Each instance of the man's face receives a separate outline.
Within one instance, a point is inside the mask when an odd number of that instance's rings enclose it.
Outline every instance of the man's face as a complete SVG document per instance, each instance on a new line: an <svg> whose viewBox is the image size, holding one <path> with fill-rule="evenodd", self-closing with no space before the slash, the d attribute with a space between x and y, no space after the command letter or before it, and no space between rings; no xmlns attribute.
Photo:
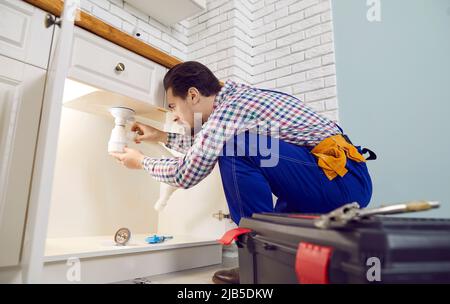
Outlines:
<svg viewBox="0 0 450 304"><path fill-rule="evenodd" d="M169 88L166 93L167 102L169 110L173 113L174 117L174 121L180 124L188 125L191 129L194 128L194 114L200 97L198 91L194 88L190 88L187 95L184 99L178 96L174 96L172 92L172 88Z"/></svg>

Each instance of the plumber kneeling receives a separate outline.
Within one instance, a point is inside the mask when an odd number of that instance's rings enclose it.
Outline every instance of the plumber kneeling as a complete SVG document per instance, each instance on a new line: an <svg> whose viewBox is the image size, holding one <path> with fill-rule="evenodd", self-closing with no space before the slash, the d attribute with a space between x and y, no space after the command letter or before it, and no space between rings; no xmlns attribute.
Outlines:
<svg viewBox="0 0 450 304"><path fill-rule="evenodd" d="M215 165L219 164L223 187L232 220L238 225L241 217L251 217L253 213L268 212L325 213L351 202L358 202L362 208L369 203L372 193L372 182L363 155L366 151L352 144L349 138L334 121L316 112L296 97L282 92L255 87L229 80L222 84L210 70L199 62L190 61L176 65L167 72L164 79L168 107L173 114L174 121L187 127L187 134L168 133L136 122L131 129L138 132L135 142L160 142L169 148L181 152L184 156L163 159L148 157L135 149L125 148L125 153L110 154L129 169L143 169L156 179L172 186L185 189L195 186L211 172ZM217 271L212 279L216 283L239 283L239 268ZM277 199L274 203L273 194Z"/></svg>

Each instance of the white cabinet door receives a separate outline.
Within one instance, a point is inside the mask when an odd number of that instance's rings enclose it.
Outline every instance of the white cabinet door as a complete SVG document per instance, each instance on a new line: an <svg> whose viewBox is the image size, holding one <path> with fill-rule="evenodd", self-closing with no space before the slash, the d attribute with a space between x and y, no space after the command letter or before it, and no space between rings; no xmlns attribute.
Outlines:
<svg viewBox="0 0 450 304"><path fill-rule="evenodd" d="M24 225L30 185L35 147L45 81L46 71L42 69L0 55L0 113L0 242L1 246L0 255L0 266L9 266L18 264L20 255Z"/></svg>
<svg viewBox="0 0 450 304"><path fill-rule="evenodd" d="M22 264L25 268L23 272L24 282L31 283L40 283L42 273L46 234L47 229L56 154L65 80L68 73L73 37L75 15L77 10L77 0L65 0L62 16L62 25L56 44L55 51L49 66L44 96L35 160L27 217L27 223L23 248Z"/></svg>
<svg viewBox="0 0 450 304"><path fill-rule="evenodd" d="M47 13L22 1L16 0L0 0L0 54L43 68L47 68L53 31L53 26L47 28L45 25L45 20Z"/></svg>

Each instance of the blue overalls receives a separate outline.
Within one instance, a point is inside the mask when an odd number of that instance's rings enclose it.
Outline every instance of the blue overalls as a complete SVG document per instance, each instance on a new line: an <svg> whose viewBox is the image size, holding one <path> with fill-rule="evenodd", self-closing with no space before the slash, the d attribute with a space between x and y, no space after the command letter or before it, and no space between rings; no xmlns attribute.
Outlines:
<svg viewBox="0 0 450 304"><path fill-rule="evenodd" d="M342 177L338 176L330 181L317 163L316 157L310 153L313 147L299 146L277 139L258 135L256 141L250 139L251 133L246 132L244 136L236 136L224 145L224 150L230 151L229 145L233 145L234 154L230 155L220 156L218 160L224 191L232 220L238 225L241 217L251 217L252 213L269 212L286 213L290 212L303 213L326 213L347 203L358 202L361 207L366 207L372 195L372 184L366 163L354 161L348 158L346 166L348 172ZM274 166L261 166L261 162L275 156L268 155L265 149L262 154L258 143L261 139L268 143L278 140L278 163ZM272 194L276 196L277 200L274 207ZM356 146L359 152L364 153L360 146ZM241 152L245 149L245 155ZM239 149L240 154L236 154Z"/></svg>

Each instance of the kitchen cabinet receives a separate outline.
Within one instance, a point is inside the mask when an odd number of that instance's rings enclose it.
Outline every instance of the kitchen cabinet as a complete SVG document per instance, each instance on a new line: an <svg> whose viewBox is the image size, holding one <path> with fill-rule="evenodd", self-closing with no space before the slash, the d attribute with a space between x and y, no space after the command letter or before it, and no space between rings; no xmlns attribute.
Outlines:
<svg viewBox="0 0 450 304"><path fill-rule="evenodd" d="M189 222L193 219L169 210L163 217L152 208L159 196L160 184L143 171L136 172L122 167L107 154L107 143L113 124L113 118L106 110L111 106L126 106L134 109L138 115L135 119L154 124L166 125L154 112L166 114L159 109L163 100L162 78L165 72L162 67L80 29L75 28L72 52L68 69L64 95L71 95L63 104L59 126L59 134L56 141L57 151L53 159L53 179L48 181L52 186L49 209L48 229L44 259L43 278L44 282L66 283L67 259L72 256L79 259L83 268L80 283L106 283L221 263L221 246L216 240L223 230L217 234L205 233L197 236L192 230L175 228L164 219L172 213L171 223L177 217L177 222L188 222L188 226L199 226ZM171 157L170 153L159 144L143 144L139 146L131 144L131 148L139 149L148 156L161 157ZM124 226L131 230L134 239L126 246L117 246L113 241L114 231ZM192 201L187 202L184 195L170 203L175 204L193 204L215 206L208 201L196 202L200 194L205 195L205 189L191 189ZM156 245L151 245L144 242L145 237L156 233L173 236L172 240ZM116 61L130 67L128 75L115 72ZM211 187L220 190L220 180L215 175L209 182L209 193ZM204 211L199 209L203 222L222 224L213 218L205 218ZM100 64L94 69L93 57L101 57L106 64ZM138 85L134 82L145 79Z"/></svg>
<svg viewBox="0 0 450 304"><path fill-rule="evenodd" d="M0 114L0 240L1 246L0 267L17 265L19 261L29 192L38 127L45 81L46 70L0 55Z"/></svg>
<svg viewBox="0 0 450 304"><path fill-rule="evenodd" d="M107 154L107 144L114 121L107 109L112 106L125 106L136 110L138 120L162 127L171 125L154 113L166 114L161 108L164 97L162 81L166 69L81 29L75 27L73 43L67 74L59 124L59 132L56 142L56 154L52 158L53 178L46 183L51 185L47 236L44 259L43 278L45 282L66 282L67 257L79 258L83 267L82 283L106 283L221 263L221 245L215 240L224 232L197 234L191 228L198 226L190 222L199 215L189 218L169 210L162 216L152 208L159 196L160 184L143 171L136 172L122 167ZM223 226L212 217L214 205L208 201L196 202L201 193L204 197L206 193L204 184L202 188L191 190L192 202L186 202L186 196L175 198L172 204L185 204L209 205L211 218L205 218L205 210L198 210L204 226L208 222ZM131 144L130 148L140 149L145 155L157 157L171 157L170 153L159 144L143 144L139 146ZM126 246L116 246L113 241L114 231L124 226L131 230L134 239ZM156 233L173 236L172 240L156 245L151 245L144 242L145 237ZM207 192L212 187L221 191L220 180L216 175L211 177ZM178 216L177 222L187 222L192 230L176 228L170 223ZM123 63L126 70L118 72L115 68L118 62ZM94 59L102 57L102 64L97 64ZM165 218L172 214L169 224Z"/></svg>
<svg viewBox="0 0 450 304"><path fill-rule="evenodd" d="M48 63L53 33L53 26L45 27L47 13L21 1L7 0L0 0L0 71L0 241L2 249L0 255L0 267L19 265L20 261L31 180L33 164L46 77L46 68Z"/></svg>
<svg viewBox="0 0 450 304"><path fill-rule="evenodd" d="M53 26L46 26L45 21L47 17L47 13L22 1L12 0L0 0L0 54L42 68L46 69L48 64L49 55L53 32Z"/></svg>
<svg viewBox="0 0 450 304"><path fill-rule="evenodd" d="M120 47L93 34L79 28L75 28L71 64L69 71L69 77L78 80L106 91L118 93L150 104L159 107L164 107L164 90L162 84L163 78L167 69L160 65L144 58Z"/></svg>
<svg viewBox="0 0 450 304"><path fill-rule="evenodd" d="M172 26L176 23L198 14L206 9L206 0L167 0L163 2L156 0L124 0L134 7L162 23L168 26Z"/></svg>
<svg viewBox="0 0 450 304"><path fill-rule="evenodd" d="M136 113L136 120L153 126L163 130L179 133L183 132L182 128L172 123L172 117L165 107L165 92L163 86L163 78L168 69L157 63L151 61L80 28L74 28L73 47L71 53L71 60L68 72L68 81L66 81L64 98L63 102L65 106L82 111L111 118L108 108L115 106L132 108Z"/></svg>
<svg viewBox="0 0 450 304"><path fill-rule="evenodd" d="M0 174L0 195L0 240L2 244L0 255L0 281L4 282L1 265L22 265L22 281L38 283L47 282L67 283L68 258L80 259L83 271L80 283L104 283L221 263L221 245L215 241L228 227L211 216L226 205L218 171L192 189L176 191L166 210L160 215L152 208L159 196L160 184L142 170L138 172L121 167L107 153L107 144L114 122L108 107L125 105L136 110L139 119L167 130L173 127L164 108L164 92L162 80L167 69L160 65L74 26L74 0L65 0L61 27L51 26L48 30L55 32L51 40L42 39L37 47L29 42L26 46L48 50L47 65L21 62L30 57L13 52L9 56L3 46L0 53L1 65L8 67L0 72L1 137ZM131 228L134 239L126 246L116 246L113 241L114 231L123 226ZM171 153L159 144L135 146L150 157L170 157ZM154 233L172 235L174 239L158 245L145 244L143 238ZM13 4L31 9L19 1L0 1L0 5ZM47 15L33 8L43 18ZM3 30L10 38L12 33Z"/></svg>

